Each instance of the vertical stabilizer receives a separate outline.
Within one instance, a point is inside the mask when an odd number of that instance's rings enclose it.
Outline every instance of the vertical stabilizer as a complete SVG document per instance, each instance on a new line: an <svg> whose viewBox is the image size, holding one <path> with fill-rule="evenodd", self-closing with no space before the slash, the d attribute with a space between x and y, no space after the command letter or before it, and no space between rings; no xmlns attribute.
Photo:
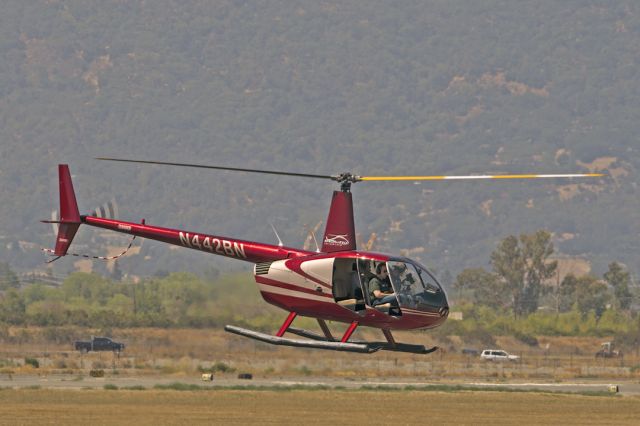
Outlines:
<svg viewBox="0 0 640 426"><path fill-rule="evenodd" d="M334 191L324 236L323 239L322 252L333 252L355 250L356 248L355 230L353 212L352 193L344 191Z"/></svg>
<svg viewBox="0 0 640 426"><path fill-rule="evenodd" d="M59 168L60 213L60 224L57 236L54 255L63 257L66 253L81 223L81 219L78 208L69 170L68 165L60 163Z"/></svg>

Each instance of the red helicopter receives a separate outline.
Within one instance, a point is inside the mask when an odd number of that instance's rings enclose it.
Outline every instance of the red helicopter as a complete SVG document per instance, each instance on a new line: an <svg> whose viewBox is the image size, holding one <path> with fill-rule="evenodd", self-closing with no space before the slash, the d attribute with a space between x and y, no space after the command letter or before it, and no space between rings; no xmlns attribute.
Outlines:
<svg viewBox="0 0 640 426"><path fill-rule="evenodd" d="M55 257L51 262L65 256L80 225L84 224L159 241L222 256L254 263L254 276L264 301L290 312L275 336L230 325L225 326L226 331L271 344L364 353L386 350L422 354L431 353L438 348L396 342L390 330L428 329L439 326L448 318L449 306L445 291L428 269L419 263L406 257L357 250L356 243L351 185L362 181L403 181L493 179L564 178L604 176L599 174L433 176L359 176L348 173L336 175L320 175L178 163L110 158L97 158L102 160L247 172L333 180L340 184L340 190L334 190L321 249L313 251L249 241L197 232L165 228L146 224L144 219L139 223L127 222L105 217L98 210L84 216L79 213L68 165L59 164L60 212L59 220L47 220L42 222L59 224L55 250L46 250ZM381 342L351 341L351 336L359 325L381 329L386 340ZM322 334L292 327L292 323L297 315L316 318ZM326 320L347 323L348 327L342 336L335 338L327 325ZM386 282L386 288L369 289L374 277ZM307 338L303 340L283 337L286 332Z"/></svg>

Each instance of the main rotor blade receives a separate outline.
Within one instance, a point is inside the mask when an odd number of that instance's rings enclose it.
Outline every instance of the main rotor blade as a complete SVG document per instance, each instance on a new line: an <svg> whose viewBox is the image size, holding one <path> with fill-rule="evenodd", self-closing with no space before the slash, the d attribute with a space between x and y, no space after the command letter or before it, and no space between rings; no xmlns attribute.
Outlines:
<svg viewBox="0 0 640 426"><path fill-rule="evenodd" d="M507 175L479 175L457 176L359 176L358 179L362 181L399 181L442 180L466 180L501 179L524 179L547 178L566 178L589 177L601 177L605 174L595 173L588 173L586 174L529 174Z"/></svg>
<svg viewBox="0 0 640 426"><path fill-rule="evenodd" d="M124 159L101 157L97 157L96 160L114 161L134 163L151 164L176 166L197 168L222 170L247 172L256 173L292 176L313 178L328 179L335 180L335 177L328 175L323 175L309 174L275 171L252 169L239 168L216 166L193 164L185 163L163 162L158 161L136 160Z"/></svg>

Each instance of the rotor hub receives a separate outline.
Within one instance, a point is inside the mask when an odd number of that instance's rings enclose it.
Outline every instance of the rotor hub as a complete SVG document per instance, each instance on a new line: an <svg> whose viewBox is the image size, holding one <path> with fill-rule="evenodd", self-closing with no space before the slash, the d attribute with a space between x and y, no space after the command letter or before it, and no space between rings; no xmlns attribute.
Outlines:
<svg viewBox="0 0 640 426"><path fill-rule="evenodd" d="M354 175L349 172L345 172L338 175L331 176L331 179L337 181L341 186L341 191L345 192L349 192L352 183L358 182L362 180L360 176Z"/></svg>

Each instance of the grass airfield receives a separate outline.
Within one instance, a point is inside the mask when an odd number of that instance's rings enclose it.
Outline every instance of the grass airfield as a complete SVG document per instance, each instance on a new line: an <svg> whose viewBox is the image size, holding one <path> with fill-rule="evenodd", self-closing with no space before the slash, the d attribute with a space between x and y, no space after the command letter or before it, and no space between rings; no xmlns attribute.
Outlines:
<svg viewBox="0 0 640 426"><path fill-rule="evenodd" d="M289 390L184 390L88 390L0 389L0 424L138 424L423 424L525 424L529 425L544 424L582 425L597 424L635 425L640 417L640 397L596 396L525 392L480 392L458 391L447 392L414 390L398 391L368 389L364 390L331 390L310 388Z"/></svg>
<svg viewBox="0 0 640 426"><path fill-rule="evenodd" d="M547 338L540 347L530 348L501 337L495 345L523 356L519 363L489 363L461 354L459 349L469 344L450 339L446 342L435 341L428 333L397 333L398 340L440 346L446 349L429 356L383 352L368 355L330 352L271 346L218 331L206 330L146 329L113 330L113 338L127 342L127 350L118 359L110 353L80 354L70 350L69 338L59 333L52 337L50 330L12 329L12 337L0 345L0 424L340 424L551 424L636 424L640 414L640 357L631 353L622 360L594 360L593 353L601 338ZM201 372L214 371L214 382L200 381ZM607 383L621 384L621 394L608 393ZM253 373L253 381L238 380L237 375L244 372ZM89 371L104 370L104 378L90 377ZM373 340L381 336L363 333L358 337ZM38 360L38 369L25 362L27 358ZM71 330L82 335L96 332Z"/></svg>

